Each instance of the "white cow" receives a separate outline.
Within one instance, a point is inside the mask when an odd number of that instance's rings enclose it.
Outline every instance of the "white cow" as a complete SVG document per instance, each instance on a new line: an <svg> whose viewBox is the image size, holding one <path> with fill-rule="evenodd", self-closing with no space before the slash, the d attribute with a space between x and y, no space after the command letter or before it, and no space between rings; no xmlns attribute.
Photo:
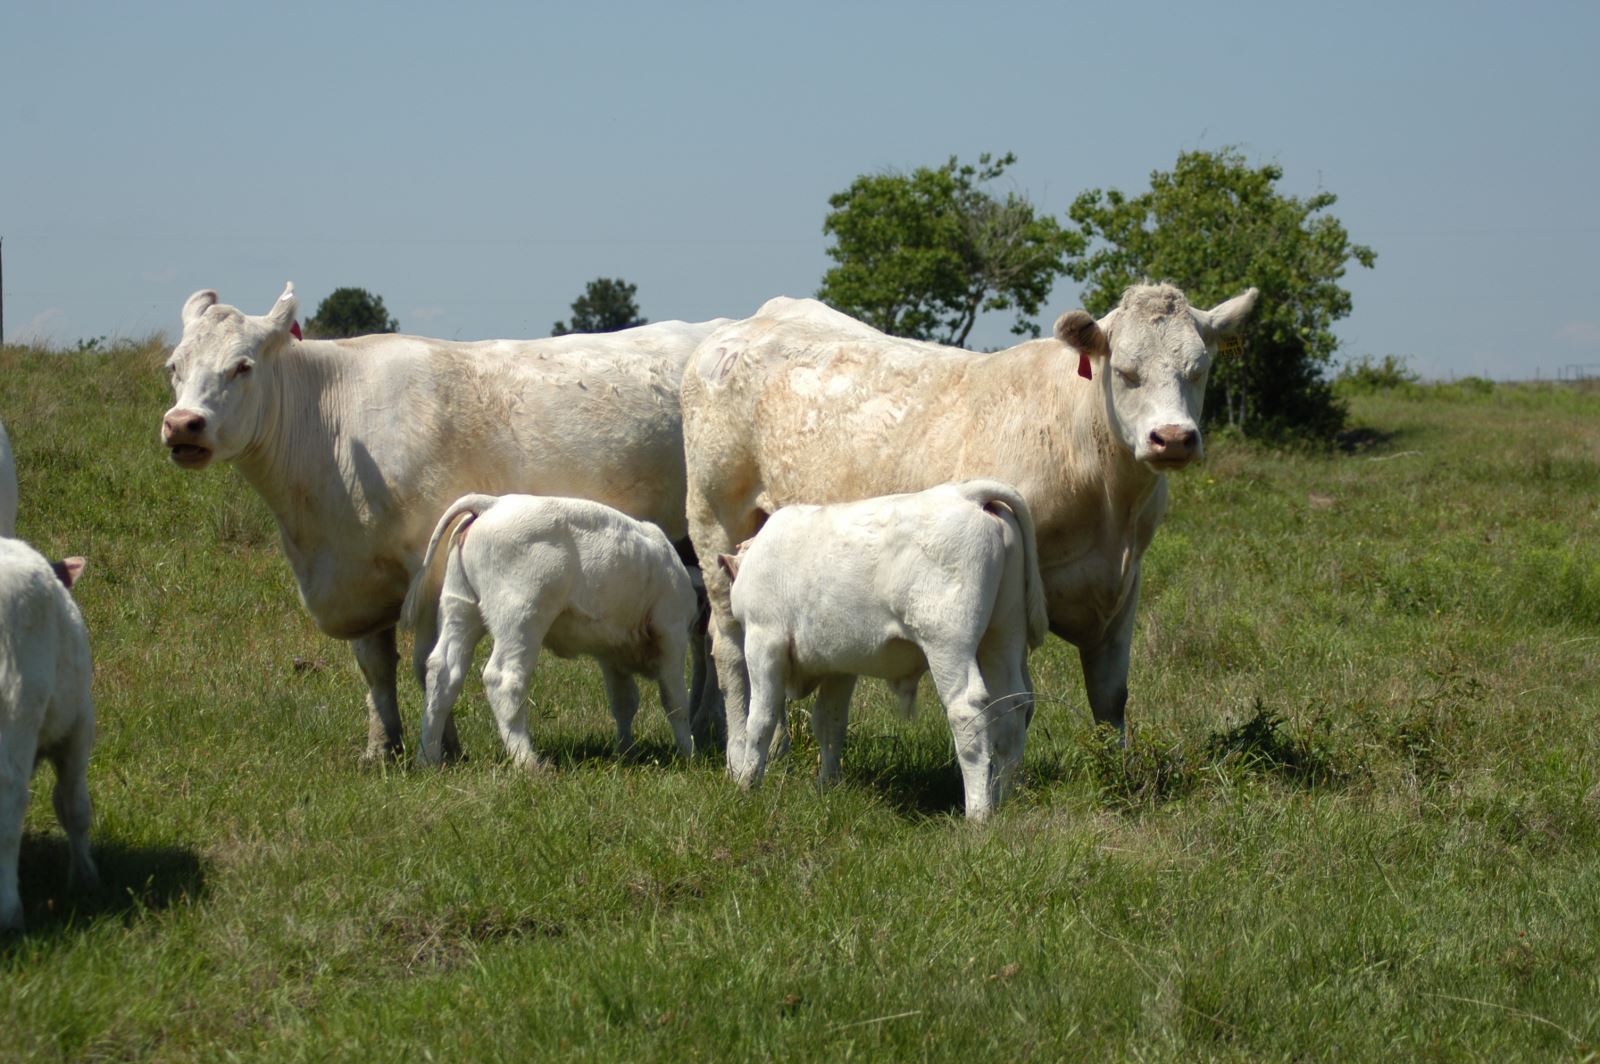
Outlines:
<svg viewBox="0 0 1600 1064"><path fill-rule="evenodd" d="M13 452L3 424L0 422L0 537L14 537L18 503L18 486Z"/></svg>
<svg viewBox="0 0 1600 1064"><path fill-rule="evenodd" d="M440 760L442 732L485 631L495 644L482 674L486 693L508 753L519 766L537 769L539 761L528 736L525 697L541 646L564 658L587 655L599 661L616 727L619 754L633 746L632 725L640 700L633 674L654 678L681 754L691 754L688 697L682 672L688 637L699 607L695 589L673 545L657 526L634 520L612 508L588 500L520 495L492 496L477 494L458 499L441 517L403 607L404 622L416 628L415 653L426 673L426 698L419 739L418 761L434 764Z"/></svg>
<svg viewBox="0 0 1600 1064"><path fill-rule="evenodd" d="M23 914L18 888L18 858L30 783L38 758L47 757L55 764L54 808L69 841L71 879L80 888L93 889L99 881L88 843L91 809L87 786L87 766L94 735L89 642L82 616L67 589L83 569L83 558L68 558L56 567L20 539L0 539L0 931L23 929Z"/></svg>
<svg viewBox="0 0 1600 1064"><path fill-rule="evenodd" d="M750 713L743 754L730 753L743 786L760 784L772 739L787 700L818 690L811 717L821 754L820 781L836 780L855 678L864 674L892 681L909 713L921 673L930 672L951 727L963 780L967 817L982 820L1005 795L1022 760L1031 693L1026 667L1027 651L1043 642L1048 624L1036 556L1035 532L1027 504L1013 487L996 481L975 480L926 490L827 506L795 505L779 509L737 556L719 555L718 563L732 578L731 609L743 638L742 653L750 674Z"/></svg>
<svg viewBox="0 0 1600 1064"><path fill-rule="evenodd" d="M162 437L175 464L197 470L215 461L232 462L263 498L274 516L304 604L325 634L350 641L369 686L368 758L398 752L403 742L395 688L395 622L438 514L462 494L520 492L590 498L659 525L674 541L685 536L684 473L678 388L684 364L697 342L723 322L663 322L603 335L576 334L534 341L453 342L400 335L376 335L344 340L299 340L293 330L298 305L290 285L266 316L255 317L218 303L215 291L197 291L183 306L183 335L168 364L176 401L163 418ZM446 730L445 747L456 748L453 724Z"/></svg>
<svg viewBox="0 0 1600 1064"><path fill-rule="evenodd" d="M1078 646L1094 718L1123 729L1129 654L1142 556L1167 505L1165 472L1185 466L1203 452L1198 425L1208 371L1218 338L1239 328L1257 301L1254 288L1210 310L1195 309L1169 284L1130 287L1117 307L1098 322L1081 310L1058 320L1054 336L988 355L893 338L812 300L773 299L750 319L721 327L702 343L684 376L682 398L689 477L689 521L712 606L713 647L727 712L729 750L742 748L749 690L725 579L714 559L755 533L766 516L785 505L844 501L919 489L950 480L987 476L1016 485L1033 511L1052 631Z"/></svg>

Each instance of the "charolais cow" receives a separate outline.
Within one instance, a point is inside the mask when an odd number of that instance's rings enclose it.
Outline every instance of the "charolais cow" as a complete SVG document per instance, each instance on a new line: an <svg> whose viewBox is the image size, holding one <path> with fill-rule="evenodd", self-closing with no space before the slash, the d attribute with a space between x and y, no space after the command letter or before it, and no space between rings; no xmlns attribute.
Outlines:
<svg viewBox="0 0 1600 1064"><path fill-rule="evenodd" d="M541 647L561 657L591 656L600 664L622 755L633 747L632 725L640 701L634 674L654 679L681 754L691 755L688 696L683 671L687 640L699 609L695 588L672 543L659 528L589 500L521 495L472 495L459 499L440 518L403 608L403 622L416 628L415 655L426 676L425 710L419 731L418 761L439 762L443 727L457 698L479 641L487 632L494 645L483 672L484 688L507 752L520 768L541 767L527 730L526 693Z"/></svg>
<svg viewBox="0 0 1600 1064"><path fill-rule="evenodd" d="M340 340L300 339L291 284L265 316L250 316L218 302L215 291L198 291L184 304L182 337L167 364L176 401L162 418L161 437L176 465L193 470L226 461L236 466L272 511L304 605L324 633L350 642L369 687L368 758L396 753L404 746L397 702L395 627L403 600L439 516L455 499L470 492L557 495L590 498L659 526L674 541L686 535L679 382L689 353L724 320L701 323L661 322L609 334L573 334L540 340L460 342L387 334ZM448 750L457 748L452 724L443 738Z"/></svg>
<svg viewBox="0 0 1600 1064"><path fill-rule="evenodd" d="M1203 454L1199 424L1206 380L1217 340L1242 326L1258 298L1254 288L1209 310L1191 307L1181 291L1167 284L1129 287L1118 306L1098 321L1080 309L1058 319L1053 336L987 355L891 337L816 301L774 298L749 319L723 326L702 342L686 371L682 386L690 527L711 602L713 651L726 705L728 746L736 750L744 741L749 686L726 578L715 559L755 534L768 514L793 503L829 503L921 489L945 481L988 476L1016 485L1033 511L1051 630L1078 647L1094 719L1124 730L1129 655L1142 557L1167 506L1166 473L1186 466Z"/></svg>
<svg viewBox="0 0 1600 1064"><path fill-rule="evenodd" d="M1032 698L1026 665L1028 650L1044 641L1048 623L1036 555L1035 529L1026 503L1015 488L993 480L974 480L910 493L822 506L800 504L779 509L737 555L719 555L718 564L732 579L730 598L750 679L750 709L744 752L728 751L740 783L747 787L759 784L785 700L818 691L812 712L823 784L837 779L851 693L857 676L878 676L894 684L908 713L922 672L930 673L948 719L964 784L966 815L982 820L1005 795L1021 762Z"/></svg>
<svg viewBox="0 0 1600 1064"><path fill-rule="evenodd" d="M0 422L0 537L11 537L15 535L15 529L18 505L18 485L13 453L4 425Z"/></svg>
<svg viewBox="0 0 1600 1064"><path fill-rule="evenodd" d="M92 889L99 883L88 840L91 812L86 770L95 731L91 689L91 664L87 629L68 589L83 569L83 558L69 558L55 567L24 541L0 538L0 931L22 930L23 914L18 888L18 859L31 778L39 758L50 758L56 769L53 802L57 818L68 836L71 880L81 888Z"/></svg>

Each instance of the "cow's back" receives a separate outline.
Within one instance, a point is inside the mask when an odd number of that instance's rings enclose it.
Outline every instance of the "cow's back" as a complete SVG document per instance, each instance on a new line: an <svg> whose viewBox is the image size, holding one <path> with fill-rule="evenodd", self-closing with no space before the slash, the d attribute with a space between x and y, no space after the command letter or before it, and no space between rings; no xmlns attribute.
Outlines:
<svg viewBox="0 0 1600 1064"><path fill-rule="evenodd" d="M399 335L303 346L280 370L284 412L269 447L239 465L273 510L305 603L325 632L345 639L392 625L435 522L449 504L466 493L556 495L591 499L658 526L674 539L686 535L682 424L678 393L682 370L697 342L722 322L665 322L611 334L519 342L451 343Z"/></svg>
<svg viewBox="0 0 1600 1064"><path fill-rule="evenodd" d="M811 301L788 301L783 314L726 325L706 339L684 375L685 441L694 493L723 519L752 507L767 512L795 502L831 503L920 490L949 481L989 477L1016 484L1028 500L1044 539L1067 519L1062 481L1095 479L1109 440L1093 405L1098 395L1088 381L1058 385L1063 344L1039 340L992 356L890 337ZM728 528L736 540L754 532L753 527Z"/></svg>

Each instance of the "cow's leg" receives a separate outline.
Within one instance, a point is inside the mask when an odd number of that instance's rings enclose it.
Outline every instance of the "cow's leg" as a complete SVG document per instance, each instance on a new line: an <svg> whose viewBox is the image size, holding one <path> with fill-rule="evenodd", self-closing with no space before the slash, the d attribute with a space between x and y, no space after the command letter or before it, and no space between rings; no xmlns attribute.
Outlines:
<svg viewBox="0 0 1600 1064"><path fill-rule="evenodd" d="M823 680L819 686L812 706L811 717L814 736L819 746L820 758L818 781L822 787L836 783L841 773L841 755L847 729L848 711L856 681L855 675L836 675Z"/></svg>
<svg viewBox="0 0 1600 1064"><path fill-rule="evenodd" d="M639 694L636 682L630 672L601 661L600 665L609 706L616 728L616 749L619 756L627 756L634 746L633 725L639 704Z"/></svg>
<svg viewBox="0 0 1600 1064"><path fill-rule="evenodd" d="M697 573L695 583L700 607L689 634L689 652L691 664L691 680L688 692L689 717L694 751L698 753L723 747L726 742L726 729L722 697L713 660L710 632L711 614L710 604Z"/></svg>
<svg viewBox="0 0 1600 1064"><path fill-rule="evenodd" d="M442 602L438 636L427 660L424 693L424 709L419 728L417 759L422 764L439 764L444 758L443 740L446 732L453 723L453 710L471 665L475 649L484 634L483 622L476 603L457 597L446 596Z"/></svg>
<svg viewBox="0 0 1600 1064"><path fill-rule="evenodd" d="M672 729L679 754L685 757L692 757L696 749L692 734L691 707L694 703L684 683L682 664L687 638L684 633L670 628L656 631L656 638L663 651L656 672L657 686L663 710ZM695 666L703 672L705 667L702 662Z"/></svg>
<svg viewBox="0 0 1600 1064"><path fill-rule="evenodd" d="M352 649L369 689L367 699L369 718L368 744L364 759L371 760L398 755L403 748L403 728L399 717L396 686L397 656L395 631L392 627L351 641Z"/></svg>
<svg viewBox="0 0 1600 1064"><path fill-rule="evenodd" d="M786 688L784 673L784 648L754 633L747 650L748 656L746 660L750 685L749 718L744 733L745 744L736 777L741 786L748 789L759 786L763 777L774 732L784 715ZM735 749L730 738L729 759L732 764ZM730 736L734 730L730 720Z"/></svg>
<svg viewBox="0 0 1600 1064"><path fill-rule="evenodd" d="M29 796L29 785L34 768L37 736L34 729L25 725L9 734L0 734L0 932L23 930L23 914L18 885L18 861L25 814Z"/></svg>
<svg viewBox="0 0 1600 1064"><path fill-rule="evenodd" d="M369 689L367 700L369 719L368 745L363 759L370 761L399 756L404 750L403 729L399 713L396 681L398 658L395 629L391 627L352 641L352 649ZM453 719L448 719L445 724L442 743L445 757L452 760L459 756L460 748Z"/></svg>
<svg viewBox="0 0 1600 1064"><path fill-rule="evenodd" d="M989 694L976 658L968 649L924 647L930 673L946 712L964 785L966 816L972 820L982 820L990 812L993 757L988 726Z"/></svg>
<svg viewBox="0 0 1600 1064"><path fill-rule="evenodd" d="M1098 644L1079 648L1087 695L1094 721L1114 727L1124 746L1127 740L1125 710L1128 694L1127 684L1133 628L1139 589L1137 577L1122 608L1109 626L1105 637Z"/></svg>
<svg viewBox="0 0 1600 1064"><path fill-rule="evenodd" d="M82 890L91 891L99 887L99 877L90 852L89 833L92 811L87 782L87 768L94 735L93 714L88 711L89 695L86 689L82 695L78 722L64 741L49 753L57 775L52 797L57 818L69 841L69 881Z"/></svg>

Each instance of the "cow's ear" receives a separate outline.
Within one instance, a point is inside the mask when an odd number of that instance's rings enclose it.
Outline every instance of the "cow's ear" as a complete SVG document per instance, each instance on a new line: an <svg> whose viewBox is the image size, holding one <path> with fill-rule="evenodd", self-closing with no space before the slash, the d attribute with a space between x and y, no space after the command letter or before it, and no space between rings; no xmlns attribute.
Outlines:
<svg viewBox="0 0 1600 1064"><path fill-rule="evenodd" d="M1249 317L1258 302L1259 290L1253 287L1243 293L1220 304L1208 311L1191 308L1191 313L1203 337L1209 341L1238 331Z"/></svg>
<svg viewBox="0 0 1600 1064"><path fill-rule="evenodd" d="M1091 359L1105 360L1111 354L1107 334L1090 314L1081 309L1066 313L1057 320L1054 330L1056 338L1075 350L1079 356L1077 373L1086 379L1092 379Z"/></svg>
<svg viewBox="0 0 1600 1064"><path fill-rule="evenodd" d="M728 576L730 580L736 580L740 566L740 559L739 555L718 554L718 564Z"/></svg>
<svg viewBox="0 0 1600 1064"><path fill-rule="evenodd" d="M184 304L181 315L183 324L187 326L193 321L199 318L205 311L218 302L218 293L213 290L201 290L192 294Z"/></svg>
<svg viewBox="0 0 1600 1064"><path fill-rule="evenodd" d="M285 290L266 315L268 322L275 333L289 334L296 322L298 311L298 300L294 293L293 283L286 283Z"/></svg>
<svg viewBox="0 0 1600 1064"><path fill-rule="evenodd" d="M292 282L287 282L283 292L268 312L266 316L276 329L286 331L296 318L299 304Z"/></svg>

